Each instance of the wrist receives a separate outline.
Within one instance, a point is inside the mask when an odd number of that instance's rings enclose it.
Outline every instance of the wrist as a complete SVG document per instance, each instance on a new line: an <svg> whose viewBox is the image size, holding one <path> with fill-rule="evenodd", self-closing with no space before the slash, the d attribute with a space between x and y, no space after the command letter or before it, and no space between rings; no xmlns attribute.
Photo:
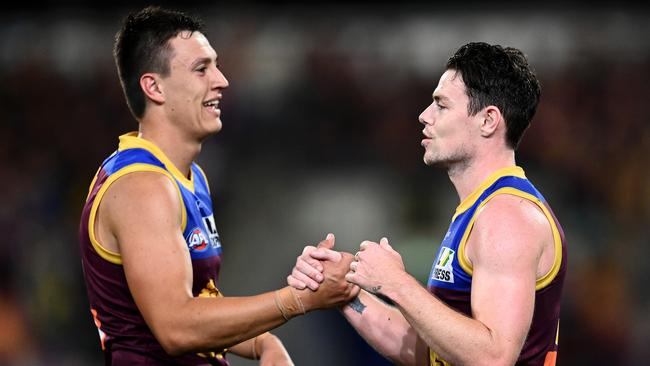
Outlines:
<svg viewBox="0 0 650 366"><path fill-rule="evenodd" d="M401 299L402 300L405 293L408 293L408 289L412 286L415 279L410 275L406 272L401 272L399 276L393 277L395 280L380 291L380 294L392 301L393 303L397 304L401 303Z"/></svg>
<svg viewBox="0 0 650 366"><path fill-rule="evenodd" d="M254 341L254 345L255 353L259 359L264 352L274 348L275 344L279 342L278 338L272 334L267 332L256 337Z"/></svg>
<svg viewBox="0 0 650 366"><path fill-rule="evenodd" d="M274 298L275 304L284 319L287 321L296 316L305 314L307 310L300 294L301 291L288 286L274 292Z"/></svg>

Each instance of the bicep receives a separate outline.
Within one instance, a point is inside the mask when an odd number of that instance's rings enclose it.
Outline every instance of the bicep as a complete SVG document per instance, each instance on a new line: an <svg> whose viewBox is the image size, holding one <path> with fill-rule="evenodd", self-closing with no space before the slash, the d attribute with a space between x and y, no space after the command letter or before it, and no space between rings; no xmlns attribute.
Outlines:
<svg viewBox="0 0 650 366"><path fill-rule="evenodd" d="M490 331L493 337L511 357L517 358L529 330L534 310L536 276L542 248L536 222L529 217L530 205L521 202L518 198L505 196L495 198L480 214L473 229L469 244L473 266L471 300L473 317L483 323Z"/></svg>
<svg viewBox="0 0 650 366"><path fill-rule="evenodd" d="M191 262L180 227L182 206L176 188L168 177L161 174L140 172L126 175L114 183L109 190L103 204L107 206L110 227L117 240L127 282L136 304L151 327L155 328L158 320L171 315L171 310L175 305L192 297L191 289L192 277Z"/></svg>
<svg viewBox="0 0 650 366"><path fill-rule="evenodd" d="M498 339L511 349L520 349L529 329L534 308L535 292L535 271L522 271L506 270L496 271L487 267L476 266L473 277L471 299L472 307L472 317L480 321L490 330L494 337Z"/></svg>

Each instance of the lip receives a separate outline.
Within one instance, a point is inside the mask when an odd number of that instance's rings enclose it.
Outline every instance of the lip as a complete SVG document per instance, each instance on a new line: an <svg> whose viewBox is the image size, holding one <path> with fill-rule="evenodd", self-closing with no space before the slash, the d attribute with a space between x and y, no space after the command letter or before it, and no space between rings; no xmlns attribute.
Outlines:
<svg viewBox="0 0 650 366"><path fill-rule="evenodd" d="M207 107L203 107L207 110L208 113L213 115L217 117L220 117L221 111L219 108L215 108L211 106Z"/></svg>
<svg viewBox="0 0 650 366"><path fill-rule="evenodd" d="M218 107L222 97L222 95L220 94L216 96L216 97L205 100L202 104L208 103L210 102L217 101L216 109L215 106L203 106L208 112L208 113L213 115L218 118L219 116L220 118L221 111Z"/></svg>
<svg viewBox="0 0 650 366"><path fill-rule="evenodd" d="M425 146L432 141L432 137L427 134L425 129L423 129L422 131L422 135L425 137L421 140L421 145L424 146Z"/></svg>

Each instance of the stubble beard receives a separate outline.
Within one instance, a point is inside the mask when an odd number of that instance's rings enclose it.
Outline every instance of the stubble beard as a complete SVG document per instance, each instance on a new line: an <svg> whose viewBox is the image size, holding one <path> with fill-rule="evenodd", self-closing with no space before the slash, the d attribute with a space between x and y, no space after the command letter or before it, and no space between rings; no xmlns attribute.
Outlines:
<svg viewBox="0 0 650 366"><path fill-rule="evenodd" d="M471 164L470 154L468 152L465 145L461 145L457 150L447 155L442 155L439 153L435 153L426 151L423 158L425 165L443 169L451 176L466 170Z"/></svg>

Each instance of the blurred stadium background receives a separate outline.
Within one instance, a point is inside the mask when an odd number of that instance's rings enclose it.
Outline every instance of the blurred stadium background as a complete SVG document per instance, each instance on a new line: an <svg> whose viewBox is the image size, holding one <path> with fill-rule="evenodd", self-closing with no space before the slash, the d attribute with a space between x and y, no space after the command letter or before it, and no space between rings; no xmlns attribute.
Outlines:
<svg viewBox="0 0 650 366"><path fill-rule="evenodd" d="M194 12L206 21L209 37L231 86L223 95L223 132L207 140L199 160L210 179L218 228L225 247L221 286L226 295L249 295L281 287L303 245L316 243L330 231L337 235L337 247L353 252L361 240L388 236L407 264L408 271L425 283L433 258L458 199L445 173L422 164L418 115L427 104L448 56L461 44L478 40L519 47L526 52L543 85L541 105L519 151L518 160L552 205L568 236L570 263L563 304L559 365L646 365L650 363L650 264L650 122L647 111L650 94L650 13L647 7L592 2L570 7L551 2L482 4L475 2L442 5L405 2L365 5L358 3L207 3L166 1L161 4ZM0 365L102 365L97 333L90 316L81 272L77 236L79 214L92 176L100 162L116 148L118 135L137 128L125 105L111 56L113 36L123 15L145 2L107 2L93 6L78 2L9 3L0 15L0 229L4 233L0 245ZM389 364L368 347L335 311L311 313L276 330L298 365L385 365ZM231 356L234 366L255 363Z"/></svg>

